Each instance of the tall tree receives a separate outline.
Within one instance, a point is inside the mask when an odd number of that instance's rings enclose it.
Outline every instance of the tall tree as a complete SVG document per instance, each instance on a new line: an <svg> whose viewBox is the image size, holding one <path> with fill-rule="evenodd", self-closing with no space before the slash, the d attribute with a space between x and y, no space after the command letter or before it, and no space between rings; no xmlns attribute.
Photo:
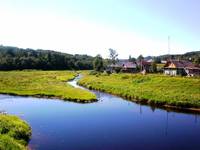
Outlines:
<svg viewBox="0 0 200 150"><path fill-rule="evenodd" d="M135 58L130 55L129 56L129 61L131 62L135 62L137 60Z"/></svg>
<svg viewBox="0 0 200 150"><path fill-rule="evenodd" d="M151 64L151 69L153 73L156 73L157 71L157 65L155 61L154 60Z"/></svg>
<svg viewBox="0 0 200 150"><path fill-rule="evenodd" d="M145 60L144 59L143 55L139 55L137 59L139 61Z"/></svg>
<svg viewBox="0 0 200 150"><path fill-rule="evenodd" d="M103 57L102 59L101 55L97 55L94 60L93 63L93 67L95 71L103 71L104 70L103 61Z"/></svg>
<svg viewBox="0 0 200 150"><path fill-rule="evenodd" d="M114 64L116 64L118 55L116 51L116 50L110 48L109 51L109 58L111 59L111 63Z"/></svg>

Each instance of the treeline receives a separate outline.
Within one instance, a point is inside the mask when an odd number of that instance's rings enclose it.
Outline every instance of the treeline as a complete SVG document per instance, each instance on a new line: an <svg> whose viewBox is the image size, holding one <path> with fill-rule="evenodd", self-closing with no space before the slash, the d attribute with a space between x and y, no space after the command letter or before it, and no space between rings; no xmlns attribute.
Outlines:
<svg viewBox="0 0 200 150"><path fill-rule="evenodd" d="M196 51L192 52L189 52L184 54L172 55L163 55L156 57L157 62L158 61L171 59L180 60L188 60L196 64L200 64L200 51Z"/></svg>
<svg viewBox="0 0 200 150"><path fill-rule="evenodd" d="M63 70L67 69L74 70L86 70L93 69L93 57L86 55L73 55L47 50L41 50L25 49L14 47L4 46L0 46L0 70L16 70L31 69L52 70Z"/></svg>

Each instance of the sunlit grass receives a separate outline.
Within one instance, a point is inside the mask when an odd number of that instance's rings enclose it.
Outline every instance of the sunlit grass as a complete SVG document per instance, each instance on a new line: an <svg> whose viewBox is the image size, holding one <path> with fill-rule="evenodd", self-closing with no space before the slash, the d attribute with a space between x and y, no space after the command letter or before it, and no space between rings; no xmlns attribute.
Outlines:
<svg viewBox="0 0 200 150"><path fill-rule="evenodd" d="M96 99L96 96L92 93L89 92L82 89L72 87L71 85L67 84L67 80L68 81L74 78L77 74L76 72L66 71L11 71L3 72L4 71L0 72L0 93L5 94L10 94L26 96L48 97L54 97L65 100L77 101L84 102L91 101Z"/></svg>
<svg viewBox="0 0 200 150"><path fill-rule="evenodd" d="M103 74L97 75L91 75L85 74L84 78L79 81L79 84L91 89L94 89L108 92L134 101L138 101L148 103L152 105L168 105L184 107L195 107L200 108L200 78L177 77L173 77L156 74L140 75L142 74L117 74L107 75Z"/></svg>
<svg viewBox="0 0 200 150"><path fill-rule="evenodd" d="M0 114L0 150L25 150L31 135L31 129L28 124L17 117L13 116Z"/></svg>

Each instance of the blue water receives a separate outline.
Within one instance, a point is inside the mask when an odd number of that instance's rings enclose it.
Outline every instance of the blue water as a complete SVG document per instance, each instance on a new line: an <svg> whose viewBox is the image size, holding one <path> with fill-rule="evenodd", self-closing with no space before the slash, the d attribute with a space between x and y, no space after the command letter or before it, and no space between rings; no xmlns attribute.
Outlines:
<svg viewBox="0 0 200 150"><path fill-rule="evenodd" d="M159 149L166 150L200 150L200 115L171 112L160 109L153 109L148 106L144 106L131 102L125 100L121 98L100 92L93 91L97 96L99 100L98 102L87 104L81 104L54 99L37 98L0 95L0 110L4 110L10 114L14 114L19 116L28 122L32 128L32 137L29 146L31 149L42 150L134 150L155 150ZM75 81L69 84L75 84Z"/></svg>

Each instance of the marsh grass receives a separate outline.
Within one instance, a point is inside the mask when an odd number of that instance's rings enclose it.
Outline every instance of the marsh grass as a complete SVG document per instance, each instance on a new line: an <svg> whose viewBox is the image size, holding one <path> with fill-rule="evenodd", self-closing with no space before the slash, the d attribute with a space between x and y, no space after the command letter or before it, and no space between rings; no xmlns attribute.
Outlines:
<svg viewBox="0 0 200 150"><path fill-rule="evenodd" d="M0 114L0 150L24 150L28 148L26 147L31 136L31 129L27 123L15 116L6 115Z"/></svg>
<svg viewBox="0 0 200 150"><path fill-rule="evenodd" d="M1 71L0 74L0 93L3 94L8 94L26 96L46 97L53 98L58 98L60 99L73 101L80 102L88 102L96 100L96 96L94 94L82 89L72 87L71 85L67 84L67 81L74 79L74 78L77 74L76 72L68 71L36 71L33 70L29 71L9 71L5 72Z"/></svg>
<svg viewBox="0 0 200 150"><path fill-rule="evenodd" d="M99 90L107 92L113 94L135 101L152 105L159 106L174 106L187 108L192 107L196 108L200 108L200 78L176 77L172 77L159 74L150 74L146 75L136 74L123 74L101 75L96 76L94 75L90 75L85 73L84 77L77 83L91 89Z"/></svg>

